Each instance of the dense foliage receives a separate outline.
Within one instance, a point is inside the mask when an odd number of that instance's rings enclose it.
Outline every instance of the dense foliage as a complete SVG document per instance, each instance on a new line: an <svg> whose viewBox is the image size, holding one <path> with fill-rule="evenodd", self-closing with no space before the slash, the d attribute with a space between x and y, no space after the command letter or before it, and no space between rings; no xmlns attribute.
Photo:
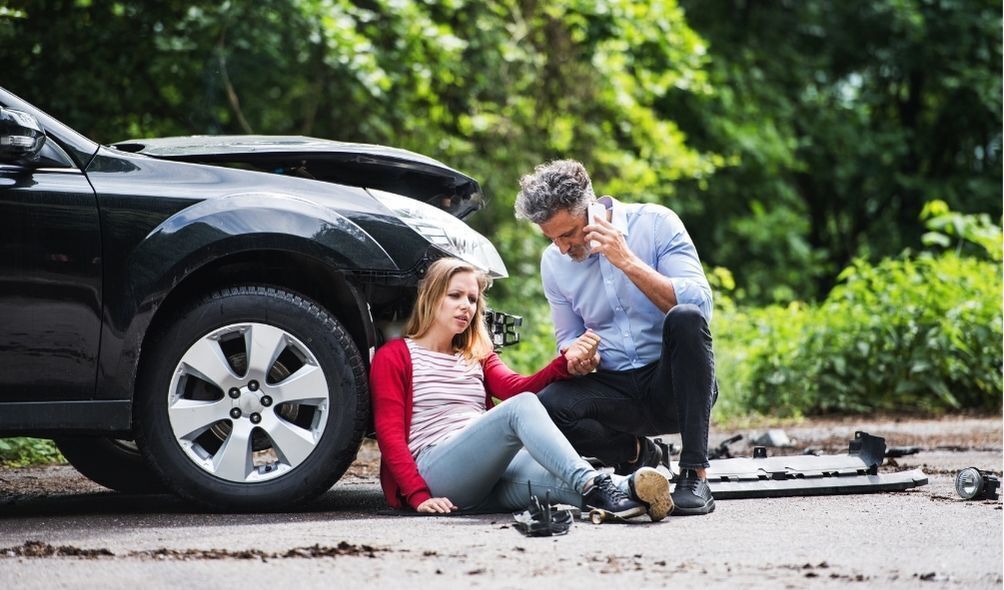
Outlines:
<svg viewBox="0 0 1004 590"><path fill-rule="evenodd" d="M738 310L726 296L720 298L716 326L719 375L723 392L718 412L723 415L754 412L781 415L882 411L936 413L967 408L1000 412L1004 390L1001 379L1004 334L1001 304L1002 283L1000 227L979 218L955 214L937 202L930 207L929 240L950 249L941 253L909 253L874 264L859 259L841 273L840 283L819 306L796 303ZM958 253L967 244L974 249L973 256L960 257ZM939 230L948 228L953 238ZM983 240L991 233L996 239Z"/></svg>
<svg viewBox="0 0 1004 590"><path fill-rule="evenodd" d="M731 269L744 293L758 301L812 299L825 296L840 270L859 256L872 261L920 246L921 228L916 222L925 202L939 198L957 211L1001 217L1001 3L988 0L957 1L941 0L681 0L689 23L709 44L708 84L714 89L708 98L674 93L661 112L678 119L691 147L721 154L732 164L717 171L707 184L684 183L677 197L696 212L687 222L702 239L702 251L711 263Z"/></svg>
<svg viewBox="0 0 1004 590"><path fill-rule="evenodd" d="M923 203L937 197L959 212L1001 215L1001 6L988 0L764 1L742 0L485 0L264 0L260 1L10 0L0 11L0 52L4 57L3 85L46 108L86 134L105 142L136 136L202 133L290 133L391 144L429 154L481 179L491 204L473 223L495 239L516 280L499 285L498 295L523 294L535 286L540 237L514 221L511 208L518 177L542 161L557 157L578 157L593 171L598 190L628 199L663 202L683 215L707 264L732 269L742 298L765 302L824 297L840 269L857 256L875 260L921 244L915 221Z"/></svg>
<svg viewBox="0 0 1004 590"><path fill-rule="evenodd" d="M891 408L1000 407L1000 261L973 252L976 243L1000 247L1001 191L1001 5L987 0L548 0L222 0L9 0L0 7L1 83L99 142L154 135L244 133L298 134L395 145L431 155L481 180L489 202L471 222L497 244L513 276L492 288L495 305L528 316L525 344L506 354L515 367L530 371L553 354L553 340L537 271L543 237L511 214L518 178L539 162L562 156L581 159L593 173L597 190L626 200L663 202L681 214L716 282L722 304L714 324L724 393L719 411L815 412ZM957 246L944 255L901 255L947 242ZM916 220L933 200L928 231Z"/></svg>

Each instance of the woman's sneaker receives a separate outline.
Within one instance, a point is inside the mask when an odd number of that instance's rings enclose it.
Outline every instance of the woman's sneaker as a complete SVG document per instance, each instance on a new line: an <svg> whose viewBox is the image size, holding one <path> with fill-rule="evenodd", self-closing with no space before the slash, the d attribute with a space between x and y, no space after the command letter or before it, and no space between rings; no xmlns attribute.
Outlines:
<svg viewBox="0 0 1004 590"><path fill-rule="evenodd" d="M600 474L595 478L593 486L584 495L584 502L588 508L602 510L623 518L629 518L645 513L646 509L642 503L630 497L618 488L613 482L609 474Z"/></svg>
<svg viewBox="0 0 1004 590"><path fill-rule="evenodd" d="M632 495L647 506L647 511L652 521L656 522L665 518L674 508L673 500L670 494L668 480L654 468L648 467L642 467L632 474L629 479L629 485Z"/></svg>

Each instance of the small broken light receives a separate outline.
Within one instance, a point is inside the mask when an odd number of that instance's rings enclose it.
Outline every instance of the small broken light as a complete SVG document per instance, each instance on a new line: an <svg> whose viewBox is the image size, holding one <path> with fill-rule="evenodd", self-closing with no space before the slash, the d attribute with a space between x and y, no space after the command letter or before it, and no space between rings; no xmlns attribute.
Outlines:
<svg viewBox="0 0 1004 590"><path fill-rule="evenodd" d="M958 473L955 480L955 487L957 492L962 498L967 500L976 499L997 499L998 495L997 490L1000 484L999 479L990 472L980 470L974 467L968 467Z"/></svg>

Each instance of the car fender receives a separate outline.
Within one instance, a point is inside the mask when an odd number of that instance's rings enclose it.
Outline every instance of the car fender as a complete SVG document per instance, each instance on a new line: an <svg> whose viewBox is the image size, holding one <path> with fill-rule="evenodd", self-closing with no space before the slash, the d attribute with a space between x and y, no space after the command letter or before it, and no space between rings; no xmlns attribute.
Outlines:
<svg viewBox="0 0 1004 590"><path fill-rule="evenodd" d="M384 249L362 228L337 212L297 196L262 192L246 192L228 196L204 200L175 213L154 228L133 250L126 263L121 292L126 299L118 308L122 314L114 323L125 326L119 337L105 339L101 354L102 366L108 369L105 382L99 374L99 397L107 399L127 399L132 397L144 337L156 313L171 291L204 266L225 257L256 251L286 251L308 256L344 273L363 272L399 273L397 265Z"/></svg>

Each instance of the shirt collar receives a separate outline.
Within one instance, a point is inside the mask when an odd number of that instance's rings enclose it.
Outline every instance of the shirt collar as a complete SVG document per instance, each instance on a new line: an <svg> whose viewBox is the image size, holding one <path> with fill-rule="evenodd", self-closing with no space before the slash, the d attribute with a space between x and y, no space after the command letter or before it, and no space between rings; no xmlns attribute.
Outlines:
<svg viewBox="0 0 1004 590"><path fill-rule="evenodd" d="M605 207L611 211L611 223L621 234L625 236L629 234L626 207L614 198L608 195L604 195L596 200L602 203Z"/></svg>

